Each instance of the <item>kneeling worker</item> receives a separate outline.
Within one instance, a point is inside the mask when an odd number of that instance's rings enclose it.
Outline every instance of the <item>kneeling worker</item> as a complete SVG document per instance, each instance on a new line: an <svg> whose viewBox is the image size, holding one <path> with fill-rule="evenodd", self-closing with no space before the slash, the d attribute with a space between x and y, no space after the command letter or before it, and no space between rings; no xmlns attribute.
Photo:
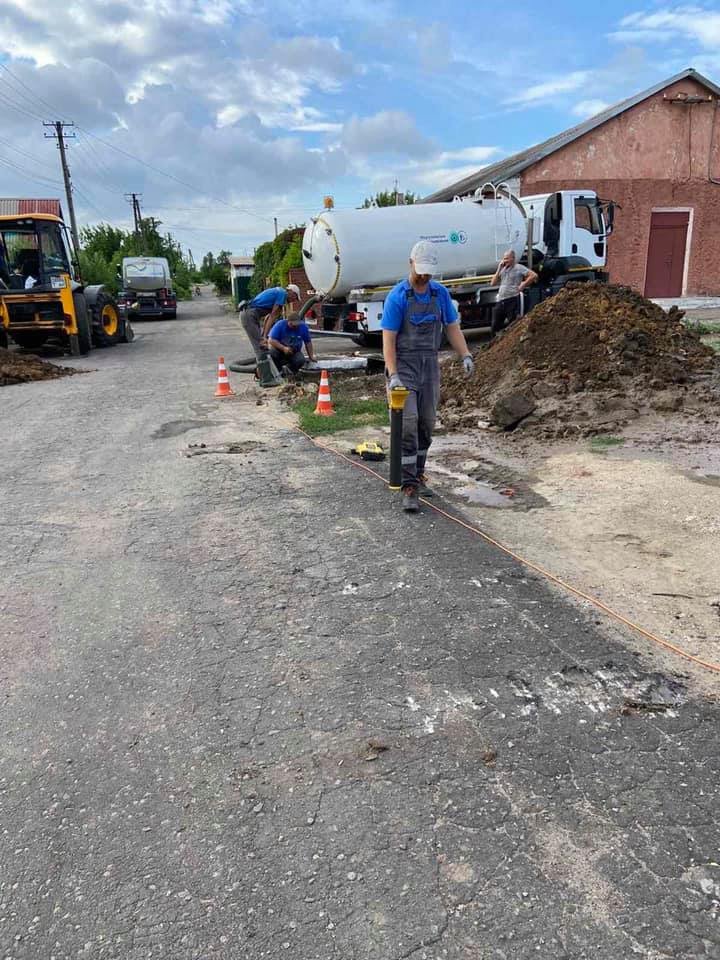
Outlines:
<svg viewBox="0 0 720 960"><path fill-rule="evenodd" d="M280 315L282 308L286 302L293 303L300 302L300 291L298 286L294 284L289 284L286 288L274 287L264 290L250 301L240 313L240 321L250 341L257 360L261 360L267 351L267 340L268 332Z"/></svg>
<svg viewBox="0 0 720 960"><path fill-rule="evenodd" d="M427 453L431 442L439 398L440 376L438 355L444 332L450 344L462 360L466 375L472 375L474 365L458 320L458 315L447 288L430 278L437 272L437 254L432 242L418 241L410 252L410 276L396 285L385 300L381 325L383 333L383 351L389 390L401 386L410 390L403 413L402 454L402 506L405 511L415 512L419 509L418 494L429 495L424 472Z"/></svg>
<svg viewBox="0 0 720 960"><path fill-rule="evenodd" d="M304 345L311 363L316 361L309 328L307 324L301 321L299 314L293 313L285 319L281 319L273 325L269 333L268 340L271 357L280 372L289 372L296 373L305 365L306 361L302 351Z"/></svg>

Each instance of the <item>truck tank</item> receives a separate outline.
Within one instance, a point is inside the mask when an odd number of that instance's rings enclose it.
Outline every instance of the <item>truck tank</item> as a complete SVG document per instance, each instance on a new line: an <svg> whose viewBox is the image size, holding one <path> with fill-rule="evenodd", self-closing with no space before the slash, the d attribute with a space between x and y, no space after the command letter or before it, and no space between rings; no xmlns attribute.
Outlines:
<svg viewBox="0 0 720 960"><path fill-rule="evenodd" d="M311 220L303 236L303 265L310 282L318 294L338 299L346 296L352 289L393 284L407 275L409 254L414 244L421 239L436 243L438 258L438 280L493 273L504 251L512 247L519 258L525 249L527 232L525 211L514 197L500 195L489 198L456 199L452 202L347 210L327 210Z"/></svg>
<svg viewBox="0 0 720 960"><path fill-rule="evenodd" d="M167 259L155 257L133 257L131 258L123 258L122 264L123 284L125 288L132 291L145 292L171 288L170 270Z"/></svg>

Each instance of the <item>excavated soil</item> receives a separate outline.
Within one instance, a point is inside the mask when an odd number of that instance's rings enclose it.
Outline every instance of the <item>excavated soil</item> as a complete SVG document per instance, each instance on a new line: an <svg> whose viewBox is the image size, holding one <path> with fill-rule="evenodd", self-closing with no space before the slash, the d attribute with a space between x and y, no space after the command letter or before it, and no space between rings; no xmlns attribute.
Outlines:
<svg viewBox="0 0 720 960"><path fill-rule="evenodd" d="M448 430L474 426L483 421L497 429L512 430L519 426L547 437L593 434L624 424L640 415L656 411L682 411L715 417L720 409L720 365L713 350L682 323L683 313L674 308L667 312L628 288L597 283L571 284L530 312L477 355L474 376L468 382L456 364L449 363L444 370L441 400L441 419Z"/></svg>
<svg viewBox="0 0 720 960"><path fill-rule="evenodd" d="M43 380L48 380L76 374L80 372L85 372L49 363L33 355L23 355L0 347L0 386L4 386Z"/></svg>

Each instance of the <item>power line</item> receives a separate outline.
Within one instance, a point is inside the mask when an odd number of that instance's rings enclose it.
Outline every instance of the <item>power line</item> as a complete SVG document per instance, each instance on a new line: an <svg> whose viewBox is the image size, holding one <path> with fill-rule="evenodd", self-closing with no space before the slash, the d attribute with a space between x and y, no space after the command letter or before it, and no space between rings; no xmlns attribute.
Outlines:
<svg viewBox="0 0 720 960"><path fill-rule="evenodd" d="M82 128L78 127L85 135L91 137L95 140L162 176L174 181L200 195L205 195L210 197L218 203L269 223L273 223L272 219L260 215L208 193L174 175L155 166L103 139Z"/></svg>
<svg viewBox="0 0 720 960"><path fill-rule="evenodd" d="M24 169L7 158L0 156L0 163L15 173L17 173L24 177L24 179L47 186L49 185L57 189L62 189L63 184L58 181L51 180L39 174L30 174Z"/></svg>
<svg viewBox="0 0 720 960"><path fill-rule="evenodd" d="M23 150L4 140L0 140L0 144L6 148L11 150L45 170L50 170L54 172L54 168L51 168L49 164L43 162L38 160L31 154Z"/></svg>
<svg viewBox="0 0 720 960"><path fill-rule="evenodd" d="M0 100L3 106L12 110L20 116L21 116L25 119L29 118L43 123L44 118L37 113L31 112L18 106L13 103L0 91Z"/></svg>
<svg viewBox="0 0 720 960"><path fill-rule="evenodd" d="M4 94L20 109L27 110L29 114L35 115L39 112L37 99L24 92L23 90L11 84L5 76L0 74L0 81L3 85Z"/></svg>
<svg viewBox="0 0 720 960"><path fill-rule="evenodd" d="M29 92L36 101L46 106L50 111L51 115L57 115L63 113L50 104L29 87L27 84L14 74L6 64L0 64L0 68L11 77L22 87Z"/></svg>

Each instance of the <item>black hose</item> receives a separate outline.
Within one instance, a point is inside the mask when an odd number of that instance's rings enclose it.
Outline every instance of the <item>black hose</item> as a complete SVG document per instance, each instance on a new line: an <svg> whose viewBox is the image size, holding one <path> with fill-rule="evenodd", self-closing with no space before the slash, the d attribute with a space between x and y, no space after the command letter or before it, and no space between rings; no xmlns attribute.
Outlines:
<svg viewBox="0 0 720 960"><path fill-rule="evenodd" d="M322 296L315 294L310 297L302 306L299 311L300 320L304 321L307 313L313 306L322 300Z"/></svg>

